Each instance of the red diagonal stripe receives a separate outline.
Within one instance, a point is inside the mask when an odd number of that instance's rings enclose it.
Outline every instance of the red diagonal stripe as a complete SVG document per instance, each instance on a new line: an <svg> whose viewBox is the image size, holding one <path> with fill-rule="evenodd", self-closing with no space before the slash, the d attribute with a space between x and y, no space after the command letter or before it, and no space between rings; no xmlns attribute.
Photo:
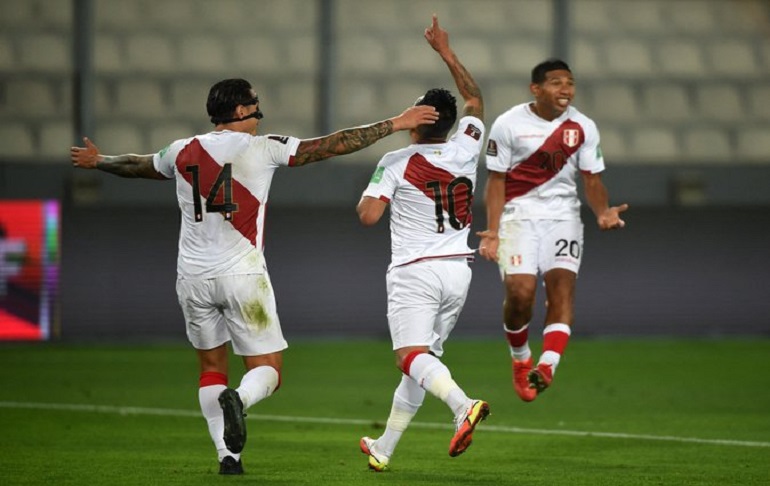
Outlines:
<svg viewBox="0 0 770 486"><path fill-rule="evenodd" d="M449 207L447 198L448 186L455 178L453 174L428 162L421 154L415 154L409 160L404 175L405 180L423 192L431 201L435 201L434 190L427 186L428 182L439 181L442 199L442 209L446 212ZM472 194L464 184L459 184L454 189L454 206L457 219L465 226L471 224L472 216L469 210L472 200Z"/></svg>
<svg viewBox="0 0 770 486"><path fill-rule="evenodd" d="M585 135L581 125L571 120L567 120L559 126L531 156L511 170L506 173L506 201L525 194L555 177L565 165L569 157L573 155L585 141ZM578 129L578 142L572 146L567 145L564 140L566 129Z"/></svg>
<svg viewBox="0 0 770 486"><path fill-rule="evenodd" d="M193 181L193 173L186 171L187 167L197 165L199 169L199 177L200 191L204 206L212 188L222 168L202 146L197 139L193 139L179 154L176 160L177 170L184 179L192 185ZM238 205L238 209L232 213L232 218L230 222L237 231L250 241L252 245L256 246L257 234L257 218L260 202L252 193L233 177L232 182L232 201ZM221 187L213 202L217 203L224 203L224 188Z"/></svg>

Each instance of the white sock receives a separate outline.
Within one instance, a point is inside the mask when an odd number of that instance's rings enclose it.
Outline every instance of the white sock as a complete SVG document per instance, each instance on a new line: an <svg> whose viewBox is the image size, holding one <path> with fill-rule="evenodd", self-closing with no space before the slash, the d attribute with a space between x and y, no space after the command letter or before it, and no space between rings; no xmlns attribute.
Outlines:
<svg viewBox="0 0 770 486"><path fill-rule="evenodd" d="M254 368L247 372L243 377L239 386L236 390L241 398L245 410L272 394L277 386L279 381L279 375L276 369L267 365Z"/></svg>
<svg viewBox="0 0 770 486"><path fill-rule="evenodd" d="M209 433L217 450L219 462L226 456L233 456L236 460L240 459L240 454L236 454L229 451L226 446L224 440L224 417L218 399L219 395L226 389L226 385L212 385L199 388L199 401L202 413L207 422Z"/></svg>
<svg viewBox="0 0 770 486"><path fill-rule="evenodd" d="M460 388L452 378L449 370L439 359L432 355L427 353L422 353L415 357L410 366L410 376L423 388L441 400L449 406L455 416L465 412L470 405L471 401Z"/></svg>
<svg viewBox="0 0 770 486"><path fill-rule="evenodd" d="M424 389L419 386L415 380L406 375L402 375L402 379L395 391L391 410L385 430L381 437L376 440L376 453L391 457L403 433L422 404L426 393Z"/></svg>

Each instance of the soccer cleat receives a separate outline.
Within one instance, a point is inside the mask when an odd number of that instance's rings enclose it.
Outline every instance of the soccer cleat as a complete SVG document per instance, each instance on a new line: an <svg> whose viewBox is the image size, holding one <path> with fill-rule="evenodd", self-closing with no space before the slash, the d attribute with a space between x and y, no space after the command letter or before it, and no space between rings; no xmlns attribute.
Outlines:
<svg viewBox="0 0 770 486"><path fill-rule="evenodd" d="M227 387L219 396L218 400L223 411L224 421L224 441L229 451L237 454L243 450L246 440L246 429L244 417L246 416L243 410L243 404L236 390Z"/></svg>
<svg viewBox="0 0 770 486"><path fill-rule="evenodd" d="M239 459L237 460L231 456L225 456L220 463L219 475L241 475L244 473L241 460Z"/></svg>
<svg viewBox="0 0 770 486"><path fill-rule="evenodd" d="M389 458L385 456L375 454L373 451L373 445L375 440L369 437L361 437L359 444L361 452L368 455L368 468L378 472L382 472L389 469L388 465L389 463Z"/></svg>
<svg viewBox="0 0 770 486"><path fill-rule="evenodd" d="M544 363L540 363L528 373L527 377L529 382L529 388L533 390L538 394L546 390L550 385L553 379L552 366Z"/></svg>
<svg viewBox="0 0 770 486"><path fill-rule="evenodd" d="M531 388L528 378L528 374L533 368L533 362L531 357L523 361L519 361L513 358L512 368L513 372L513 385L516 392L521 399L526 402L533 401L537 396L537 391Z"/></svg>
<svg viewBox="0 0 770 486"><path fill-rule="evenodd" d="M489 406L487 402L480 400L475 400L464 414L460 416L460 420L456 422L456 432L450 442L449 455L455 457L463 453L472 444L472 435L476 426L488 416L490 412Z"/></svg>

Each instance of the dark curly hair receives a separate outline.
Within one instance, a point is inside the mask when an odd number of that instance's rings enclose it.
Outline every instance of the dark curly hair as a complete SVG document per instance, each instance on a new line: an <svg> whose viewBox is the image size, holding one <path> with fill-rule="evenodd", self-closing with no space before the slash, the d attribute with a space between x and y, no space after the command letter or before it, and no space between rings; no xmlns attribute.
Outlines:
<svg viewBox="0 0 770 486"><path fill-rule="evenodd" d="M429 90L415 102L415 106L424 105L432 106L439 112L439 118L434 125L419 125L416 130L421 139L445 139L454 125L457 118L457 112L456 99L448 90L441 88L434 88Z"/></svg>

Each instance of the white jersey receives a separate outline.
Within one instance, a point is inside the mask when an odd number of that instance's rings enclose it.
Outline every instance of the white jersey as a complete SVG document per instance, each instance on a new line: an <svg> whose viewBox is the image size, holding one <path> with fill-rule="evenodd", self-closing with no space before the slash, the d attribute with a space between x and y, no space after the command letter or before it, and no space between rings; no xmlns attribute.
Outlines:
<svg viewBox="0 0 770 486"><path fill-rule="evenodd" d="M176 180L177 196L181 214L181 223L177 269L180 278L208 278L217 276L264 272L265 266L263 254L265 212L269 190L274 172L279 166L291 166L300 140L294 137L270 135L258 136L225 130L214 132L176 141L155 155L153 161L156 170L165 176Z"/></svg>
<svg viewBox="0 0 770 486"><path fill-rule="evenodd" d="M596 125L592 120L571 106L559 117L549 122L533 113L528 102L516 106L499 116L491 127L486 155L487 170L506 173L505 188L505 204L501 221L529 219L580 220L580 204L576 184L577 170L593 173L602 172L605 167L599 144L600 138Z"/></svg>
<svg viewBox="0 0 770 486"><path fill-rule="evenodd" d="M392 256L390 268L429 258L458 257L473 255L467 243L472 217L471 208L478 164L485 128L481 119L468 116L461 118L457 130L447 142L435 144L413 144L407 147L387 154L381 159L373 176L363 195L377 198L391 204L390 221Z"/></svg>

